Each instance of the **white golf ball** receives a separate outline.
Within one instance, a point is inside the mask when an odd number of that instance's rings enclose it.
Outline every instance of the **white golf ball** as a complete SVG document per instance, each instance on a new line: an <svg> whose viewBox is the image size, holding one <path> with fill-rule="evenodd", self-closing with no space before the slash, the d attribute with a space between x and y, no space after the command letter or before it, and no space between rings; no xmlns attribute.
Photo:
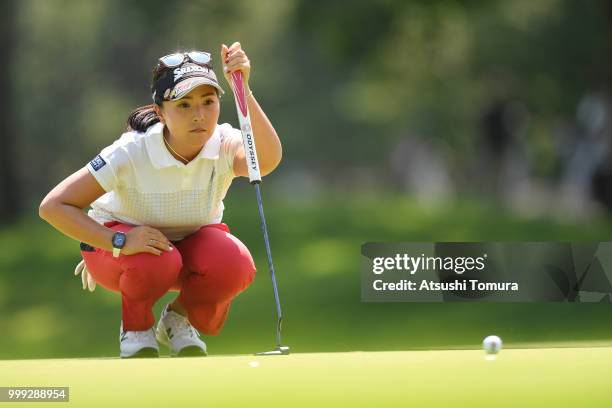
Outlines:
<svg viewBox="0 0 612 408"><path fill-rule="evenodd" d="M251 368L252 367L255 368L259 366L259 362L255 361L251 361L249 364Z"/></svg>
<svg viewBox="0 0 612 408"><path fill-rule="evenodd" d="M501 338L495 335L491 335L486 337L483 341L483 348L487 354L497 354L502 348L502 342Z"/></svg>

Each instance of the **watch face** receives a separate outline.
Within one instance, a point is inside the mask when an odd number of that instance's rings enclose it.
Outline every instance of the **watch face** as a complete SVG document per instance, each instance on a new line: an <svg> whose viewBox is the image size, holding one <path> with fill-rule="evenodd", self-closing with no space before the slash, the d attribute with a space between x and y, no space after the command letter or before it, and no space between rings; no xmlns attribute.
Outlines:
<svg viewBox="0 0 612 408"><path fill-rule="evenodd" d="M116 248L122 248L125 244L126 237L125 236L123 233L116 233L113 237L113 246Z"/></svg>

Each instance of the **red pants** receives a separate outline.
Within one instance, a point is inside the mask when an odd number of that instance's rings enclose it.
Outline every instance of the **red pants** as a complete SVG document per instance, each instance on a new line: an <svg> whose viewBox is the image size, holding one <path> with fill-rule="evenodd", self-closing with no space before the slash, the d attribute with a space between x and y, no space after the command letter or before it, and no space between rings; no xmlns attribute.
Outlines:
<svg viewBox="0 0 612 408"><path fill-rule="evenodd" d="M210 335L218 334L226 319L231 301L249 286L254 278L256 271L253 260L248 250L242 242L229 233L229 228L224 224L207 225L180 241L173 242L174 250L164 251L159 256L148 253L125 255L114 258L111 252L96 248L91 251L81 251L86 267L98 284L110 290L120 292L122 296L122 317L124 330L141 331L151 328L155 322L152 308L156 301L169 291L180 291L178 301L186 309L190 323L201 332ZM104 224L116 231L128 232L133 226L114 222Z"/></svg>

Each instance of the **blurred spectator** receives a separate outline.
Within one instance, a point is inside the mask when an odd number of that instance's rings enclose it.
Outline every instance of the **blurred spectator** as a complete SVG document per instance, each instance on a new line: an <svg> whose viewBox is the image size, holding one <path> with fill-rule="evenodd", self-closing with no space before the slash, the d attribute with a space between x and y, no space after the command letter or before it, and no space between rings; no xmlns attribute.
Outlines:
<svg viewBox="0 0 612 408"><path fill-rule="evenodd" d="M391 153L390 160L391 167L394 175L400 182L403 190L414 196L416 200L425 205L436 205L447 204L454 196L454 190L445 157L430 144L415 137L407 137L400 140Z"/></svg>
<svg viewBox="0 0 612 408"><path fill-rule="evenodd" d="M565 209L574 213L589 212L593 210L593 200L597 200L608 210L612 209L612 169L610 165L611 156L609 139L610 135L610 103L603 95L591 93L584 96L578 104L576 116L576 127L571 140L564 150L568 152L560 186L561 196Z"/></svg>
<svg viewBox="0 0 612 408"><path fill-rule="evenodd" d="M481 118L481 137L480 142L481 154L476 159L479 170L478 178L482 182L477 188L492 198L502 200L512 200L517 191L524 190L529 183L529 168L521 135L526 127L528 112L524 105L520 102L508 100L497 100L492 102L484 112Z"/></svg>

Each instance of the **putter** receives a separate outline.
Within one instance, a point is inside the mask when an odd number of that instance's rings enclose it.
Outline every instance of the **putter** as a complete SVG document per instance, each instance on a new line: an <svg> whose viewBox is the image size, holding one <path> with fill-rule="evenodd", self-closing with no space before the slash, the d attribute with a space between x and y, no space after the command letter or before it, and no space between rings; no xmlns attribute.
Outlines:
<svg viewBox="0 0 612 408"><path fill-rule="evenodd" d="M246 158L250 184L254 185L256 192L259 212L266 250L269 270L272 282L277 314L276 341L276 348L270 351L255 353L255 355L287 355L291 352L288 346L283 346L281 340L281 333L282 315L279 297L275 275L266 223L264 214L260 188L261 178L257 157L255 144L244 89L242 71L234 71L231 75L236 106L242 135Z"/></svg>

